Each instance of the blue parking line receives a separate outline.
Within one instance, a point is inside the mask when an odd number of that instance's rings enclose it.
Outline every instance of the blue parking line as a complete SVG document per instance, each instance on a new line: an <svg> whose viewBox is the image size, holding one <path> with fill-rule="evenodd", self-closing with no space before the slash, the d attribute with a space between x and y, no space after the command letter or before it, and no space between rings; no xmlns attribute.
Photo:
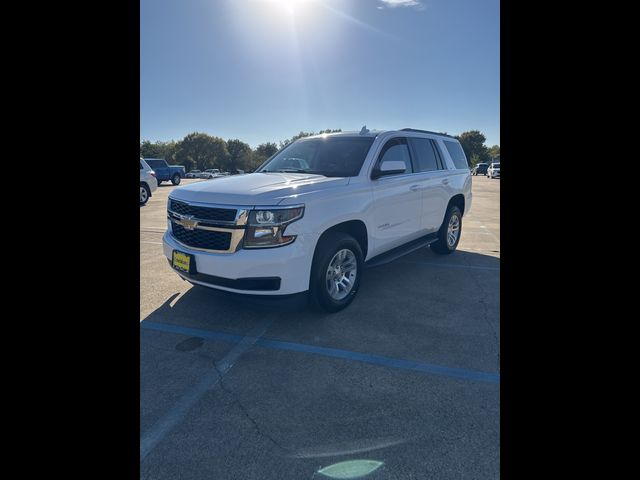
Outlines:
<svg viewBox="0 0 640 480"><path fill-rule="evenodd" d="M216 332L179 326L171 324L144 321L139 325L146 329L160 331L168 333L173 333L195 337L199 337L214 340L219 340L231 343L239 343L244 337L244 335L232 334L220 332Z"/></svg>
<svg viewBox="0 0 640 480"><path fill-rule="evenodd" d="M255 344L260 347L321 355L326 357L337 358L388 367L444 376L466 380L495 384L500 384L500 374L466 369L448 367L409 360L397 359L384 356L356 352L340 349L316 346L263 338L259 338ZM142 321L141 327L147 329L211 339L234 343L239 342L245 336L184 327L168 324L146 321Z"/></svg>

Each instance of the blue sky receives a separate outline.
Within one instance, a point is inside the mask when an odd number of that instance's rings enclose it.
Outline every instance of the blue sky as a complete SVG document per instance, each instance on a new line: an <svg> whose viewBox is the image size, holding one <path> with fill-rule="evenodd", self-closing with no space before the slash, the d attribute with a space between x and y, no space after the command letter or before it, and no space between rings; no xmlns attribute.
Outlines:
<svg viewBox="0 0 640 480"><path fill-rule="evenodd" d="M187 133L198 131L226 138L239 138L254 147L263 142L284 140L299 132L333 128L358 131L365 123L369 129L419 128L456 134L476 128L486 135L488 145L499 144L499 0L141 0L140 121L140 140L181 140Z"/></svg>

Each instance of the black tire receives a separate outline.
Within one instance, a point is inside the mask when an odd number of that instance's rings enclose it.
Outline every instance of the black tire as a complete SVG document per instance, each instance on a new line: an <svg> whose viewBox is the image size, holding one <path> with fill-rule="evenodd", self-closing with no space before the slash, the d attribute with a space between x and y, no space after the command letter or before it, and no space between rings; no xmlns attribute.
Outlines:
<svg viewBox="0 0 640 480"><path fill-rule="evenodd" d="M350 235L338 232L332 232L323 236L316 247L311 270L309 295L311 305L317 310L333 313L346 308L353 300L357 293L364 267L362 250L358 242ZM337 300L329 294L326 277L330 262L336 254L343 249L351 250L356 259L356 273L352 288L343 299Z"/></svg>
<svg viewBox="0 0 640 480"><path fill-rule="evenodd" d="M438 254L450 254L455 251L460 240L462 228L462 214L460 208L454 205L450 205L446 212L444 220L438 232L438 240L430 245L431 249ZM455 241L452 245L447 241L448 233L448 227L451 219L455 214L458 219L458 233Z"/></svg>
<svg viewBox="0 0 640 480"><path fill-rule="evenodd" d="M157 184L159 187L162 182L161 180L157 179Z"/></svg>
<svg viewBox="0 0 640 480"><path fill-rule="evenodd" d="M140 194L140 204L141 206L146 204L151 196L151 192L149 186L145 183L141 183L140 186L141 189Z"/></svg>
<svg viewBox="0 0 640 480"><path fill-rule="evenodd" d="M174 174L174 175L171 179L172 184L175 185L179 185L181 181L181 178L179 174Z"/></svg>

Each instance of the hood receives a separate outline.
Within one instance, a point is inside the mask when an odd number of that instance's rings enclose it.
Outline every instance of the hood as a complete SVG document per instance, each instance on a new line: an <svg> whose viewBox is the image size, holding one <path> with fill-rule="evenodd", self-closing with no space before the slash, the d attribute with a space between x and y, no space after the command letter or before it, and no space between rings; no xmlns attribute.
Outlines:
<svg viewBox="0 0 640 480"><path fill-rule="evenodd" d="M244 174L215 178L211 180L196 183L175 188L170 196L174 199L195 202L248 206L259 205L277 205L286 198L290 197L294 198L298 195L311 193L311 192L348 184L350 178L340 177L329 177L313 174L268 172L270 173L258 173Z"/></svg>

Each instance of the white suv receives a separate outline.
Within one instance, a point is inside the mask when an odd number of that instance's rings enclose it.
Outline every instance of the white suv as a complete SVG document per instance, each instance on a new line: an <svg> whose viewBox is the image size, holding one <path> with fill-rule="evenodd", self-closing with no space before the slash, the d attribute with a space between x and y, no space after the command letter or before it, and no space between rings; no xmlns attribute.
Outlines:
<svg viewBox="0 0 640 480"><path fill-rule="evenodd" d="M141 157L140 159L140 205L145 205L152 194L157 188L157 180L155 176L155 172L151 168Z"/></svg>
<svg viewBox="0 0 640 480"><path fill-rule="evenodd" d="M446 135L421 130L371 131L364 129L360 132L328 134L299 139L276 153L253 173L220 178L213 182L202 182L175 188L168 198L168 229L163 238L164 253L173 269L184 279L194 284L239 293L259 295L285 295L308 291L314 304L327 311L337 311L347 306L357 293L365 265L379 265L427 245L439 255L454 252L460 239L463 216L471 206L471 177L466 157L458 140Z"/></svg>
<svg viewBox="0 0 640 480"><path fill-rule="evenodd" d="M500 178L500 163L492 163L488 169L487 172L487 176L490 178Z"/></svg>

